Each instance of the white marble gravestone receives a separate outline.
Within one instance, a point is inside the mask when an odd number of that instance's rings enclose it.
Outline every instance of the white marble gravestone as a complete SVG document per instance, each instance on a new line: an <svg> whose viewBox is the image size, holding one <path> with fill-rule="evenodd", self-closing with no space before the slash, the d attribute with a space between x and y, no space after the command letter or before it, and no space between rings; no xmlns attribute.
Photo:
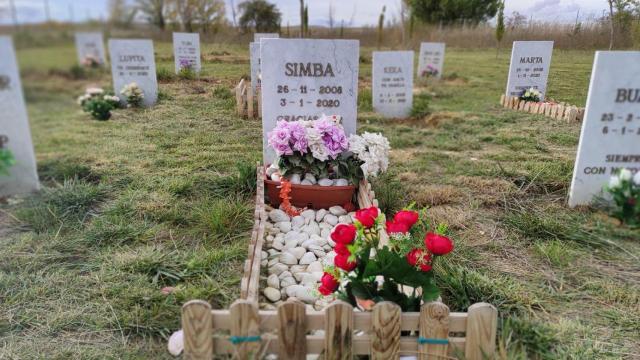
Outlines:
<svg viewBox="0 0 640 360"><path fill-rule="evenodd" d="M17 163L9 168L10 176L0 175L0 197L4 197L27 192L38 190L39 186L35 156L30 131L16 58L11 38L7 36L0 36L0 110L0 146L11 151Z"/></svg>
<svg viewBox="0 0 640 360"><path fill-rule="evenodd" d="M595 195L599 194L612 175L622 168L630 169L634 174L640 170L640 51L598 51L595 57L587 100L571 187L569 202L570 206L589 204Z"/></svg>
<svg viewBox="0 0 640 360"><path fill-rule="evenodd" d="M196 73L199 73L201 69L200 42L199 33L178 33L174 32L173 35L174 59L175 65L175 72L178 73L184 65L191 66Z"/></svg>
<svg viewBox="0 0 640 360"><path fill-rule="evenodd" d="M96 59L101 64L105 64L106 57L103 40L103 34L100 32L80 32L75 34L75 40L76 50L78 58L78 62L82 65L87 56L90 56Z"/></svg>
<svg viewBox="0 0 640 360"><path fill-rule="evenodd" d="M261 80L260 79L260 42L251 42L250 45L250 59L251 81L251 85L254 93L260 85Z"/></svg>
<svg viewBox="0 0 640 360"><path fill-rule="evenodd" d="M418 77L426 77L425 72L430 69L434 69L438 72L434 77L440 79L442 75L445 55L445 43L440 43L422 42L420 48L418 70Z"/></svg>
<svg viewBox="0 0 640 360"><path fill-rule="evenodd" d="M254 42L260 43L260 39L267 38L280 38L279 33L255 33L254 36Z"/></svg>
<svg viewBox="0 0 640 360"><path fill-rule="evenodd" d="M343 125L347 134L354 134L356 129L359 58L359 40L317 40L295 39L263 39L261 41L262 108L263 126L263 151L265 164L274 161L275 153L268 146L267 135L275 126L278 121L315 120L323 114L342 116Z"/></svg>
<svg viewBox="0 0 640 360"><path fill-rule="evenodd" d="M153 41L149 40L109 39L109 45L112 73L115 93L124 101L124 99L120 92L124 86L134 82L144 91L144 106L152 106L157 100L157 92L158 92L155 62L154 57Z"/></svg>
<svg viewBox="0 0 640 360"><path fill-rule="evenodd" d="M542 96L542 100L544 100L546 92L547 81L553 49L553 41L514 41L513 44L506 93L507 96L520 96L525 91L530 88L534 88L541 92Z"/></svg>
<svg viewBox="0 0 640 360"><path fill-rule="evenodd" d="M373 83L372 87L373 107L375 111L389 118L408 116L411 110L413 97L413 69L414 51L377 51L373 53L373 69L372 73Z"/></svg>

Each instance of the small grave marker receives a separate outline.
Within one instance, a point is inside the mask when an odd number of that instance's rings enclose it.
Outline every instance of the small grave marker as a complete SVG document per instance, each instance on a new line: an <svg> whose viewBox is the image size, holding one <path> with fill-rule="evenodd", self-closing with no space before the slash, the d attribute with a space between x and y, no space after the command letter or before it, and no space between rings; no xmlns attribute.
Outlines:
<svg viewBox="0 0 640 360"><path fill-rule="evenodd" d="M430 72L434 78L440 79L442 75L444 62L445 50L446 44L442 43L422 42L420 48L418 71L418 77L427 77Z"/></svg>
<svg viewBox="0 0 640 360"><path fill-rule="evenodd" d="M175 72L179 73L182 68L189 65L196 73L199 73L201 69L200 42L199 35L198 33L179 33L173 32L173 41L175 65Z"/></svg>
<svg viewBox="0 0 640 360"><path fill-rule="evenodd" d="M570 192L569 205L572 206L589 204L618 169L626 168L635 173L640 171L640 66L640 51L597 51L595 57L587 101Z"/></svg>
<svg viewBox="0 0 640 360"><path fill-rule="evenodd" d="M100 64L105 64L106 57L103 40L103 34L100 32L80 32L75 34L75 41L77 54L79 63L85 65L88 59L93 58Z"/></svg>
<svg viewBox="0 0 640 360"><path fill-rule="evenodd" d="M34 152L23 94L15 52L11 38L7 36L0 36L0 109L0 148L9 149L15 159L15 164L8 169L10 176L0 175L0 197L4 197L37 190L39 189L39 183Z"/></svg>
<svg viewBox="0 0 640 360"><path fill-rule="evenodd" d="M541 100L545 100L547 81L553 49L553 41L514 41L513 45L507 85L506 91L506 95L511 96L519 96L531 87L541 92Z"/></svg>
<svg viewBox="0 0 640 360"><path fill-rule="evenodd" d="M157 86L156 69L154 57L153 42L149 40L110 39L109 44L113 80L115 93L124 100L120 92L124 86L134 82L144 91L144 106L152 106L157 100L157 96L158 90Z"/></svg>
<svg viewBox="0 0 640 360"><path fill-rule="evenodd" d="M380 52L373 52L373 95L373 106L376 111L382 114L386 117L404 117L408 116L411 110L413 97L413 67L414 51L382 51Z"/></svg>

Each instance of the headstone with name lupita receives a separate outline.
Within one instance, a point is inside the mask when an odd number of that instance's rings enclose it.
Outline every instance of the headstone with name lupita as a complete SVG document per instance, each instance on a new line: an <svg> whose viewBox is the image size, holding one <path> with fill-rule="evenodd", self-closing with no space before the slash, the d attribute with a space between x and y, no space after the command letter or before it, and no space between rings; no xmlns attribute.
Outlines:
<svg viewBox="0 0 640 360"><path fill-rule="evenodd" d="M267 135L275 126L278 121L314 120L320 117L323 113L327 115L341 115L346 134L353 134L356 130L359 55L359 42L355 40L317 40L295 39L261 39L261 56L263 136L263 151L265 163L270 163L276 158L273 150L268 146Z"/></svg>
<svg viewBox="0 0 640 360"><path fill-rule="evenodd" d="M88 65L93 58L99 64L105 64L106 57L103 40L103 34L100 32L80 32L75 34L75 40L76 50L78 58L78 62L83 65Z"/></svg>
<svg viewBox="0 0 640 360"><path fill-rule="evenodd" d="M640 65L640 51L598 51L595 57L587 100L571 187L569 202L570 206L589 204L595 195L599 194L612 175L622 168L630 169L634 174L640 170Z"/></svg>
<svg viewBox="0 0 640 360"><path fill-rule="evenodd" d="M419 62L417 71L418 73L418 77L434 77L440 79L442 75L444 62L446 44L444 43L423 42L420 47Z"/></svg>
<svg viewBox="0 0 640 360"><path fill-rule="evenodd" d="M547 81L553 49L553 41L514 41L513 44L508 80L506 91L506 96L521 96L523 92L531 88L539 90L543 101L546 93Z"/></svg>
<svg viewBox="0 0 640 360"><path fill-rule="evenodd" d="M19 73L15 54L11 38L7 36L0 36L0 109L0 148L9 150L15 159L15 164L8 169L10 176L0 175L0 197L4 197L27 192L38 190L39 186L35 157Z"/></svg>
<svg viewBox="0 0 640 360"><path fill-rule="evenodd" d="M386 117L406 117L411 111L413 96L413 69L414 51L377 51L373 53L373 71L372 75L373 81L373 107L376 112L380 113Z"/></svg>
<svg viewBox="0 0 640 360"><path fill-rule="evenodd" d="M201 69L200 42L199 35L198 33L178 33L174 32L173 35L174 59L175 65L175 72L178 74L183 67L190 67L197 73L199 73Z"/></svg>
<svg viewBox="0 0 640 360"><path fill-rule="evenodd" d="M254 36L254 42L260 43L260 39L267 38L280 38L279 33L255 33Z"/></svg>
<svg viewBox="0 0 640 360"><path fill-rule="evenodd" d="M120 98L124 100L120 92L125 85L135 82L144 93L144 99L143 104L146 106L152 106L157 100L157 96L158 90L157 86L156 69L154 57L153 42L149 40L109 39L109 45L114 91Z"/></svg>

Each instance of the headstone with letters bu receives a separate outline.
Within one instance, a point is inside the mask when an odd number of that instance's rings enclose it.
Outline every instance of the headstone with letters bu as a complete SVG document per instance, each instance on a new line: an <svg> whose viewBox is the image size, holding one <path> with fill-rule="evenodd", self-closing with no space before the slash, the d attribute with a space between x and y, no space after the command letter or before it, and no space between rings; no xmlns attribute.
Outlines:
<svg viewBox="0 0 640 360"><path fill-rule="evenodd" d="M627 168L635 175L640 169L640 51L597 51L595 57L577 154L570 191L569 206L590 204L595 196L601 194L604 185L608 183L610 177L623 168Z"/></svg>
<svg viewBox="0 0 640 360"><path fill-rule="evenodd" d="M81 65L88 66L95 64L100 65L105 64L106 57L103 40L103 34L100 32L80 32L75 34L75 42L78 61Z"/></svg>
<svg viewBox="0 0 640 360"><path fill-rule="evenodd" d="M8 168L9 175L0 173L0 198L37 190L39 189L39 181L37 173L36 161L30 131L29 125L14 48L11 38L7 36L0 36L0 109L0 148L6 153L7 149L16 163Z"/></svg>
<svg viewBox="0 0 640 360"><path fill-rule="evenodd" d="M445 43L422 42L420 48L418 70L418 77L432 77L440 79L442 75L445 55Z"/></svg>
<svg viewBox="0 0 640 360"><path fill-rule="evenodd" d="M254 42L260 43L260 39L267 38L276 38L276 39L280 37L278 33L255 33L254 36Z"/></svg>
<svg viewBox="0 0 640 360"><path fill-rule="evenodd" d="M174 32L173 35L174 59L175 65L175 72L179 73L182 68L189 67L198 74L201 69L200 42L199 35L198 33L178 33Z"/></svg>
<svg viewBox="0 0 640 360"><path fill-rule="evenodd" d="M153 42L149 40L109 39L109 45L112 73L115 93L124 101L124 97L120 93L124 86L132 83L136 83L144 93L144 99L143 104L146 106L152 106L157 100L158 87L157 86L156 69L154 57Z"/></svg>
<svg viewBox="0 0 640 360"><path fill-rule="evenodd" d="M514 41L513 44L506 93L507 96L519 97L527 90L531 88L538 90L541 94L541 100L545 100L547 81L553 49L553 41Z"/></svg>
<svg viewBox="0 0 640 360"><path fill-rule="evenodd" d="M265 163L271 163L275 158L275 152L268 146L267 135L275 126L278 121L315 120L323 114L341 116L346 135L356 133L359 56L359 40L262 39L261 41L261 62L260 67L262 79L263 152Z"/></svg>
<svg viewBox="0 0 640 360"><path fill-rule="evenodd" d="M372 86L373 98L373 107L375 111L386 117L391 118L404 117L408 116L411 110L413 97L413 69L414 51L375 51L373 54L373 70L372 74L373 82Z"/></svg>

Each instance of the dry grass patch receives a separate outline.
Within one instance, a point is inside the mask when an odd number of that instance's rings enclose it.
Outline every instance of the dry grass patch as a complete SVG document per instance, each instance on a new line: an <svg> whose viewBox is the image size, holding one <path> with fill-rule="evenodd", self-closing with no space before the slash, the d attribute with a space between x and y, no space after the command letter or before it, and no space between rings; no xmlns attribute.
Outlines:
<svg viewBox="0 0 640 360"><path fill-rule="evenodd" d="M446 204L459 203L462 197L462 194L459 188L449 185L420 185L411 194L412 199L416 202L419 207L444 205Z"/></svg>

